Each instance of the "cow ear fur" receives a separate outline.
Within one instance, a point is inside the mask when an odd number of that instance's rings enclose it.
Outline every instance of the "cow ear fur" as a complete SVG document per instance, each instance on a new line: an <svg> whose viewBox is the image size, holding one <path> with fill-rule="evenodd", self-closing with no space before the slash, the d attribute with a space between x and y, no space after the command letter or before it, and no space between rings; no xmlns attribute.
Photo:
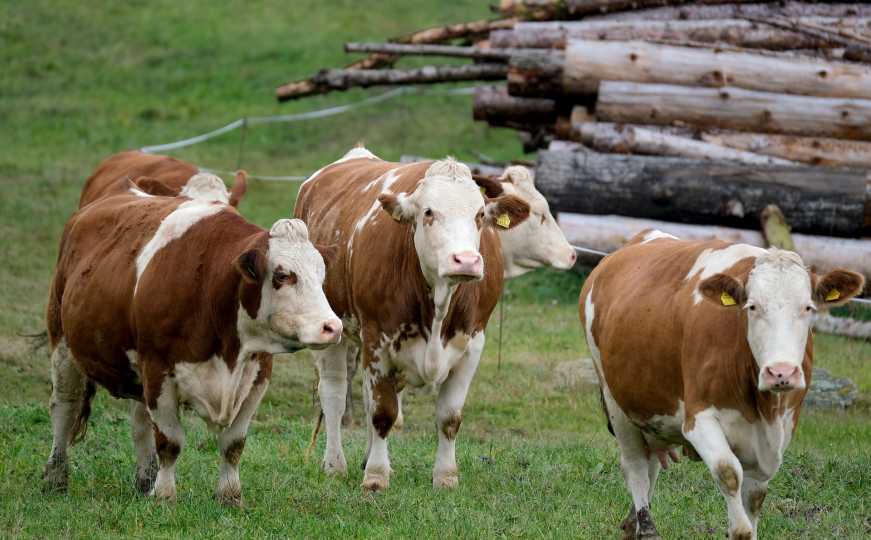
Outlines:
<svg viewBox="0 0 871 540"><path fill-rule="evenodd" d="M722 273L718 273L704 280L698 285L698 289L704 298L718 306L728 308L740 308L747 302L747 296L745 288L738 280L731 276Z"/></svg>
<svg viewBox="0 0 871 540"><path fill-rule="evenodd" d="M405 193L395 194L389 191L385 191L378 196L378 200L381 204L383 209L395 220L402 223L408 223L413 222L415 216L412 202Z"/></svg>
<svg viewBox="0 0 871 540"><path fill-rule="evenodd" d="M518 225L527 219L530 213L530 208L527 202L520 198L514 195L504 195L488 201L485 207L485 219L487 224L493 226L500 228L509 229Z"/></svg>
<svg viewBox="0 0 871 540"><path fill-rule="evenodd" d="M813 275L812 282L814 284L813 299L818 308L827 309L846 304L849 300L862 292L865 280L862 274L842 269L835 269L821 276Z"/></svg>
<svg viewBox="0 0 871 540"><path fill-rule="evenodd" d="M244 252L236 259L235 264L236 269L245 281L255 284L262 283L266 272L266 265L265 256L262 251L255 249L251 249Z"/></svg>

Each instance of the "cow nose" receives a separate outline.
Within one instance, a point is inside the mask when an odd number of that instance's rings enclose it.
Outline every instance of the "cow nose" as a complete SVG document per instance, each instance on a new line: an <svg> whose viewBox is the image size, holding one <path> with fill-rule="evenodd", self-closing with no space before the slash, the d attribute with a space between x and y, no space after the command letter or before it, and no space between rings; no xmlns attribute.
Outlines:
<svg viewBox="0 0 871 540"><path fill-rule="evenodd" d="M570 266L574 266L574 265L577 260L577 254L576 254L573 249L572 251L569 258Z"/></svg>
<svg viewBox="0 0 871 540"><path fill-rule="evenodd" d="M766 367L763 371L763 382L767 388L776 391L789 390L802 386L800 367L791 363L779 362Z"/></svg>
<svg viewBox="0 0 871 540"><path fill-rule="evenodd" d="M465 251L452 254L449 275L460 276L480 276L483 272L483 261L480 253L469 251Z"/></svg>
<svg viewBox="0 0 871 540"><path fill-rule="evenodd" d="M337 341L341 335L343 326L340 320L335 319L324 322L321 330L321 334L324 339L328 341Z"/></svg>

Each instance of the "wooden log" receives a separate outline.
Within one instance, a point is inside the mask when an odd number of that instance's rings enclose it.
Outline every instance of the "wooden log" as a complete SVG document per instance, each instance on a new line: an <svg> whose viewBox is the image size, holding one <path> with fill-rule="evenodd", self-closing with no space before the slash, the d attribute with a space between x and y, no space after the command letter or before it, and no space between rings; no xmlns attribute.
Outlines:
<svg viewBox="0 0 871 540"><path fill-rule="evenodd" d="M844 139L871 140L871 100L797 96L747 90L731 87L709 88L607 81L600 85L596 114L597 120L633 124L692 125L708 129L716 128L758 132L830 137Z"/></svg>
<svg viewBox="0 0 871 540"><path fill-rule="evenodd" d="M722 160L761 165L797 165L797 163L782 159L734 149L684 136L627 124L600 123L588 122L573 126L582 143L595 150L608 153L627 153L687 157L710 160Z"/></svg>
<svg viewBox="0 0 871 540"><path fill-rule="evenodd" d="M865 321L844 317L835 317L828 313L818 313L815 318L814 323L814 327L815 331L845 336L856 339L871 340L871 321Z"/></svg>
<svg viewBox="0 0 871 540"><path fill-rule="evenodd" d="M751 3L733 3L714 5L692 3L629 11L625 12L593 15L584 18L585 21L604 20L612 21L633 20L685 20L732 19L745 16L764 17L780 16L793 18L804 17L839 17L843 18L862 17L871 17L871 4L861 2L823 3L790 0L786 1Z"/></svg>
<svg viewBox="0 0 871 540"><path fill-rule="evenodd" d="M548 90L555 89L562 95L581 95L597 93L600 81L621 81L719 87L730 86L760 91L817 96L871 99L871 66L813 59L777 58L758 54L653 44L645 42L611 42L588 40L570 40L562 56L559 52L549 53L555 58L543 59L541 54L513 55L508 90L513 95L546 95L531 84L530 80ZM535 63L541 67L536 71Z"/></svg>
<svg viewBox="0 0 871 540"><path fill-rule="evenodd" d="M760 222L762 234L767 246L772 246L784 250L795 251L795 245L790 233L790 228L781 210L776 205L772 204L766 207L762 212L760 216Z"/></svg>
<svg viewBox="0 0 871 540"><path fill-rule="evenodd" d="M514 18L504 18L495 20L481 20L435 27L425 29L390 39L391 42L408 44L441 43L460 38L471 38L488 35L491 31L511 28L518 20ZM311 78L291 82L276 88L276 97L280 102L332 91L331 88L319 85ZM398 60L399 56L379 53L375 53L346 65L344 69L359 69L364 70L390 67Z"/></svg>
<svg viewBox="0 0 871 540"><path fill-rule="evenodd" d="M595 14L601 14L627 11L645 8L687 4L736 4L753 2L757 0L501 0L498 9L503 16L515 16L529 20L575 19Z"/></svg>
<svg viewBox="0 0 871 540"><path fill-rule="evenodd" d="M479 121L487 121L490 125L503 127L530 126L542 124L552 124L556 122L558 112L555 100L536 98L522 98L509 96L504 86L480 86L475 89L473 105L473 119Z"/></svg>
<svg viewBox="0 0 871 540"><path fill-rule="evenodd" d="M860 62L871 62L871 46L867 40L841 32L819 27L796 20L776 18L767 18L745 17L749 20L770 25L774 27L800 32L810 36L828 40L848 48L845 53L845 59Z"/></svg>
<svg viewBox="0 0 871 540"><path fill-rule="evenodd" d="M837 236L859 236L870 231L865 218L867 172L863 171L807 167L751 165L680 158L606 154L591 152L558 152L542 151L537 155L537 187L555 210L594 214L612 214L704 224L715 224L741 228L758 228L758 214L769 204L778 204L795 230Z"/></svg>
<svg viewBox="0 0 871 540"><path fill-rule="evenodd" d="M715 238L765 247L765 242L760 231L717 226L688 224L610 215L587 215L571 213L558 213L558 221L567 239L571 244L590 248L609 253L619 248L630 238L642 230L650 228L660 230L686 240L706 240ZM792 233L792 237L797 251L812 270L822 273L839 267L852 269L865 275L867 282L871 282L871 241Z"/></svg>
<svg viewBox="0 0 871 540"><path fill-rule="evenodd" d="M343 46L346 52L357 52L380 53L396 56L410 55L419 56L435 56L469 58L477 60L498 61L508 60L511 55L523 52L511 49L498 49L479 47L470 47L443 45L383 43L347 43Z"/></svg>
<svg viewBox="0 0 871 540"><path fill-rule="evenodd" d="M856 167L864 167L871 168L871 143L819 137L804 137L785 135L732 132L702 132L700 136L702 140L731 148L808 164L817 165Z"/></svg>
<svg viewBox="0 0 871 540"><path fill-rule="evenodd" d="M772 50L783 50L833 48L841 46L838 40L813 35L789 29L773 28L766 24L740 19L712 20L652 20L543 22L518 23L512 29L496 31L491 34L490 41L491 47L499 49L524 48L564 48L569 40L575 39L609 41L640 41L729 45L748 48L760 48ZM854 30L868 27L871 18L807 18L800 20L810 24L828 26L834 31Z"/></svg>
<svg viewBox="0 0 871 540"><path fill-rule="evenodd" d="M508 67L503 64L474 64L459 66L455 65L427 66L421 68L405 70L397 69L369 70L355 70L333 69L323 70L311 79L318 87L335 91L347 90L356 87L368 87L380 85L397 85L447 82L451 81L500 80L506 76Z"/></svg>

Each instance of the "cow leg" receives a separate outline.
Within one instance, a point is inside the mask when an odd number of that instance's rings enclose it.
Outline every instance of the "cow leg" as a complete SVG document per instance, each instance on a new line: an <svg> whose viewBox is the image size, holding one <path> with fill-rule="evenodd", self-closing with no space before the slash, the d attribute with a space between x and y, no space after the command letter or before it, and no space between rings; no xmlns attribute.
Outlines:
<svg viewBox="0 0 871 540"><path fill-rule="evenodd" d="M354 415L353 394L352 390L353 386L353 381L360 363L360 352L359 348L349 346L346 358L347 362L346 393L345 408L341 420L342 427L348 427L352 425L354 420Z"/></svg>
<svg viewBox="0 0 871 540"><path fill-rule="evenodd" d="M386 489L389 485L389 477L392 472L389 459L387 438L396 419L398 410L397 389L397 380L394 373L389 373L383 364L386 360L374 360L381 365L375 365L371 362L364 359L364 395L366 400L367 426L369 434L369 442L364 470L364 476L362 486L364 490L379 491Z"/></svg>
<svg viewBox="0 0 871 540"><path fill-rule="evenodd" d="M746 473L741 488L743 504L749 515L753 531L751 536L752 540L756 540L758 532L758 520L761 513L761 508L767 494L768 488L768 481L763 481L757 480Z"/></svg>
<svg viewBox="0 0 871 540"><path fill-rule="evenodd" d="M347 343L343 342L320 351L314 351L319 375L318 391L326 429L327 441L322 466L328 474L347 475L347 465L342 446L341 425L347 396L348 378L347 380L349 348Z"/></svg>
<svg viewBox="0 0 871 540"><path fill-rule="evenodd" d="M402 406L403 397L405 393L406 387L404 387L397 392L397 417L392 428L397 431L402 429L404 425L404 416Z"/></svg>
<svg viewBox="0 0 871 540"><path fill-rule="evenodd" d="M142 494L148 494L153 486L157 472L157 459L153 427L147 408L144 403L130 399L130 418L134 450L137 461L135 483L137 490Z"/></svg>
<svg viewBox="0 0 871 540"><path fill-rule="evenodd" d="M484 332L479 332L469 343L467 352L450 373L440 389L436 405L436 418L438 441L438 447L432 475L433 488L453 488L457 486L459 479L455 453L456 438L462 421L462 412L469 388L478 366L485 342Z"/></svg>
<svg viewBox="0 0 871 540"><path fill-rule="evenodd" d="M75 434L75 425L84 404L85 396L86 379L75 364L65 339L61 339L51 356L52 393L50 403L50 413L52 425L53 442L50 455L44 467L43 477L46 490L64 492L68 485L68 471L67 450Z"/></svg>
<svg viewBox="0 0 871 540"><path fill-rule="evenodd" d="M703 411L695 416L695 424L692 430L684 432L685 438L690 442L709 469L726 501L729 518L729 539L734 540L750 540L753 535L753 527L744 507L741 495L743 479L743 468L732 451L719 423L712 411Z"/></svg>
<svg viewBox="0 0 871 540"><path fill-rule="evenodd" d="M151 494L158 500L174 502L176 496L175 465L185 442L185 435L179 419L179 403L174 379L163 372L162 366L157 362L140 357L140 364L144 373L143 388L147 407L153 426L155 444L159 467Z"/></svg>
<svg viewBox="0 0 871 540"><path fill-rule="evenodd" d="M242 453L244 449L247 432L254 415L265 393L269 383L268 372L265 376L259 375L248 394L245 398L233 422L218 435L218 443L221 454L220 474L215 493L216 499L224 505L242 507L241 483L239 472L239 465Z"/></svg>

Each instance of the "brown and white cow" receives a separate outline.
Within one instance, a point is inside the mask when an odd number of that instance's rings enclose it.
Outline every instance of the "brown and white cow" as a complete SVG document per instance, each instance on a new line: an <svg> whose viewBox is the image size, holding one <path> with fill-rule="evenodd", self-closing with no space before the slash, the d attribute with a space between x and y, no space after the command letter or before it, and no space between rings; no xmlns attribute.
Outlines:
<svg viewBox="0 0 871 540"><path fill-rule="evenodd" d="M65 489L67 485L67 446L84 433L96 382L116 397L133 400L131 414L137 463L137 487L161 499L174 499L176 493L174 468L185 439L178 412L181 405L190 405L217 434L222 460L216 495L223 502L236 505L242 501L238 466L249 424L269 382L273 354L338 343L343 326L329 306L322 288L325 272L324 260L309 239L306 226L299 220L280 219L267 231L244 220L233 207L214 200L217 187L209 177L192 178L191 190L203 198L152 196L133 186L127 194L105 196L79 209L66 224L49 298L47 320L52 352L52 409L53 447L43 475L50 489ZM160 464L155 478L155 453Z"/></svg>
<svg viewBox="0 0 871 540"><path fill-rule="evenodd" d="M530 205L530 218L514 227L508 228L497 227L502 250L504 279L509 279L523 275L538 268L547 266L561 270L571 269L575 265L576 255L574 248L569 244L551 212L547 201L535 186L532 174L528 168L521 166L509 166L499 179L504 194L516 195ZM358 350L349 351L347 380L349 381L346 399L345 412L342 418L343 427L350 425L353 418L352 380L356 374L360 359ZM404 392L400 392L398 398L398 414L393 429L400 429L404 423L402 400Z"/></svg>
<svg viewBox="0 0 871 540"><path fill-rule="evenodd" d="M628 538L659 538L648 506L661 463L656 454L682 445L690 456L698 456L707 465L727 503L730 539L755 539L758 519L769 481L778 470L798 421L801 405L810 381L813 354L811 324L815 312L843 304L862 290L863 276L841 269L819 276L806 269L797 253L718 241L682 241L659 231L644 231L632 239L627 246L606 257L589 276L580 295L579 308L588 343L601 384L606 412L620 448L621 466L633 503L623 526Z"/></svg>
<svg viewBox="0 0 871 540"><path fill-rule="evenodd" d="M242 171L237 172L233 188L228 191L222 181L216 176L200 171L193 165L172 157L149 154L136 150L117 153L104 160L87 180L81 194L79 208L100 198L113 195L129 193L131 181L136 187L149 194L171 196L181 195L199 199L210 198L230 205L234 207L238 206L247 189L247 175ZM202 180L203 175L212 179L208 183Z"/></svg>
<svg viewBox="0 0 871 540"><path fill-rule="evenodd" d="M386 442L398 412L397 393L406 385L438 389L436 416L439 444L432 475L434 487L453 487L459 482L454 447L466 396L484 346L484 328L500 294L503 278L502 259L494 226L512 227L526 220L530 206L510 194L487 200L466 166L450 159L440 161L400 164L382 161L364 148L354 148L340 160L316 172L302 185L294 214L308 223L314 241L335 244L340 249L336 262L328 270L324 287L332 307L345 320L346 341L316 353L320 378L319 391L328 436L323 465L327 472L345 474L347 467L341 443L341 418L346 401L348 340L362 348L364 376L364 399L369 439L363 483L364 489L380 490L388 487L391 470ZM502 195L497 182L482 181L490 196Z"/></svg>

